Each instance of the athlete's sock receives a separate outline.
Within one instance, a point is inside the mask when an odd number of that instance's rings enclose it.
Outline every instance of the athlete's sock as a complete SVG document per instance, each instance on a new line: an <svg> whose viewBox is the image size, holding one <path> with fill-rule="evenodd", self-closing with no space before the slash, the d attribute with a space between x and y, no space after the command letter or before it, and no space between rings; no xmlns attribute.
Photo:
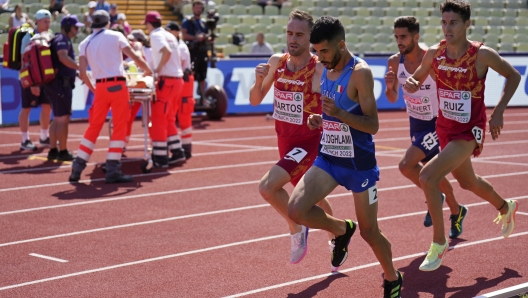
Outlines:
<svg viewBox="0 0 528 298"><path fill-rule="evenodd" d="M26 132L21 132L22 138L22 143L23 143L27 140L29 139L27 130Z"/></svg>
<svg viewBox="0 0 528 298"><path fill-rule="evenodd" d="M46 129L41 129L40 132L40 139L44 141L45 140L47 139L49 135L48 134L48 130Z"/></svg>

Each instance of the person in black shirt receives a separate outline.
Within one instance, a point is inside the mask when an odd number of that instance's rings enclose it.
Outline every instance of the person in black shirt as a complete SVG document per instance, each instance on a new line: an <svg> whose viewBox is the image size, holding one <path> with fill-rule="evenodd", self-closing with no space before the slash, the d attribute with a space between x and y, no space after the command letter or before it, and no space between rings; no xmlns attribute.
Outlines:
<svg viewBox="0 0 528 298"><path fill-rule="evenodd" d="M44 92L46 92L51 101L54 117L50 127L49 135L50 137L50 149L48 153L48 160L70 161L75 158L67 149L68 127L72 110L72 92L78 68L75 58L75 54L71 39L77 35L79 28L84 26L75 15L70 15L65 17L61 21L61 32L56 35L51 43L52 60L56 75L55 79L44 87Z"/></svg>

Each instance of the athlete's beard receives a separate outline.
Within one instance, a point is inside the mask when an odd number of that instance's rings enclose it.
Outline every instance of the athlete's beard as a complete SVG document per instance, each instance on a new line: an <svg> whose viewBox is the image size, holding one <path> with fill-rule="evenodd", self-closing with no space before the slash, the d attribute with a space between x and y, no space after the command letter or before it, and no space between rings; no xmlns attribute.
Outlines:
<svg viewBox="0 0 528 298"><path fill-rule="evenodd" d="M328 68L331 69L335 69L335 68L340 61L343 55L342 54L340 50L338 49L331 62Z"/></svg>
<svg viewBox="0 0 528 298"><path fill-rule="evenodd" d="M411 41L411 44L407 47L405 49L401 54L406 55L412 52L415 46L414 40L412 43Z"/></svg>

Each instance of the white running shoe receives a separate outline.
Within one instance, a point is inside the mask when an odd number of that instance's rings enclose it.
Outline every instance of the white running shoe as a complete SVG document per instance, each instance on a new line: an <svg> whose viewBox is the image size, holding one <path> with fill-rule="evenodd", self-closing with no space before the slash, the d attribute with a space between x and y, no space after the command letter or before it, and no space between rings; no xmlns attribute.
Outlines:
<svg viewBox="0 0 528 298"><path fill-rule="evenodd" d="M290 263L295 264L299 263L305 256L307 252L308 247L307 243L308 233L308 228L304 226L301 226L301 232L291 235L291 248Z"/></svg>
<svg viewBox="0 0 528 298"><path fill-rule="evenodd" d="M419 268L422 271L431 271L435 270L439 268L449 248L449 244L446 238L444 246L433 242L432 243L430 249L425 259L422 263Z"/></svg>
<svg viewBox="0 0 528 298"><path fill-rule="evenodd" d="M507 213L503 215L499 213L498 217L493 221L498 224L502 221L502 227L501 231L504 238L508 238L510 236L514 229L515 217L515 215L518 209L518 202L514 200L508 200L507 203L509 208Z"/></svg>

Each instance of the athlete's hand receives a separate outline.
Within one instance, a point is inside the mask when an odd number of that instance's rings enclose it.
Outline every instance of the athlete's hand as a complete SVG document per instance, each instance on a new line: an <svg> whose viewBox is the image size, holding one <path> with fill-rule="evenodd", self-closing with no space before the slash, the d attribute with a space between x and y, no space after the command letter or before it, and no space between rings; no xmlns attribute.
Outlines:
<svg viewBox="0 0 528 298"><path fill-rule="evenodd" d="M322 108L323 112L328 115L334 117L338 118L338 114L340 113L341 109L338 108L335 104L334 100L331 99L325 96L321 96L322 102L323 100Z"/></svg>
<svg viewBox="0 0 528 298"><path fill-rule="evenodd" d="M387 89L391 89L394 87L395 79L396 77L394 72L393 71L391 66L390 65L387 74L386 72L384 79L385 77L385 84L386 82Z"/></svg>
<svg viewBox="0 0 528 298"><path fill-rule="evenodd" d="M40 87L36 86L32 86L31 88L30 86L31 92L32 94L37 97L40 96L40 91L41 93Z"/></svg>
<svg viewBox="0 0 528 298"><path fill-rule="evenodd" d="M307 124L310 129L311 130L318 129L322 127L322 116L318 114L312 114L308 117L307 122Z"/></svg>
<svg viewBox="0 0 528 298"><path fill-rule="evenodd" d="M261 80L261 81L268 75L271 65L268 63L262 63L258 65L257 66L255 70L256 80Z"/></svg>
<svg viewBox="0 0 528 298"><path fill-rule="evenodd" d="M411 76L406 81L404 87L403 85L404 90L405 90L410 93L413 93L419 90L420 86L420 82L415 79Z"/></svg>
<svg viewBox="0 0 528 298"><path fill-rule="evenodd" d="M503 114L501 113L496 113L498 114L493 113L490 117L489 122L489 126L491 135L493 140L495 140L499 137L500 133L503 128Z"/></svg>

